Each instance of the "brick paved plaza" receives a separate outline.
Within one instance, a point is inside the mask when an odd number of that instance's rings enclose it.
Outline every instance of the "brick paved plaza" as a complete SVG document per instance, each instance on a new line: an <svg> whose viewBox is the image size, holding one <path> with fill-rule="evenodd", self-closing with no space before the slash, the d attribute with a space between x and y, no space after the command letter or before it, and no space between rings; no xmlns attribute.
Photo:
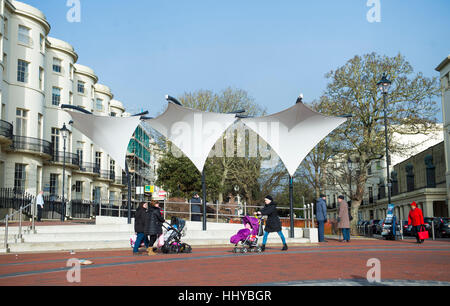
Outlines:
<svg viewBox="0 0 450 306"><path fill-rule="evenodd" d="M203 248L195 247L192 254L159 254L155 256L131 256L131 250L75 251L75 255L69 252L49 253L8 254L0 256L0 286L19 285L36 285L40 286L55 285L79 285L83 286L100 285L200 286L280 285L284 286L307 285L373 285L365 279L370 268L366 262L373 257L381 262L381 285L450 285L450 240L427 240L423 245L414 244L414 239L399 241L387 241L372 239L355 239L349 244L330 239L328 243L309 245L291 245L287 252L280 251L280 245L269 245L264 254L233 254L231 246ZM69 283L66 278L69 268L66 264L70 258L89 259L93 264L81 266L80 283Z"/></svg>

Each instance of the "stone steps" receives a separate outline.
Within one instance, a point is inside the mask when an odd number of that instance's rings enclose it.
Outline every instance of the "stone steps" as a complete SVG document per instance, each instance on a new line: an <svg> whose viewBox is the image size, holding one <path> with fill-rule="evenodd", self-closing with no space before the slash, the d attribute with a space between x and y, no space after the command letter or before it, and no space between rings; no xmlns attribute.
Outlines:
<svg viewBox="0 0 450 306"><path fill-rule="evenodd" d="M36 226L36 234L26 231L24 226L22 241L17 241L14 239L18 232L18 227L9 227L8 232L8 246L9 250L1 249L4 248L4 228L0 228L0 254L7 251L14 252L30 252L53 251L81 250L98 249L125 249L130 248L130 237L134 232L134 225L126 223L126 218L119 218L105 219L104 216L98 224L74 225ZM207 225L207 231L202 231L202 222L196 222L186 221L186 235L182 237L182 241L195 246L227 245L234 246L229 242L231 237L244 227L241 224L214 223L210 222ZM312 243L317 242L317 229L311 229L295 228L295 238L289 238L289 228L283 228L283 232L288 243ZM268 242L273 243L281 243L280 239L275 232L269 236Z"/></svg>

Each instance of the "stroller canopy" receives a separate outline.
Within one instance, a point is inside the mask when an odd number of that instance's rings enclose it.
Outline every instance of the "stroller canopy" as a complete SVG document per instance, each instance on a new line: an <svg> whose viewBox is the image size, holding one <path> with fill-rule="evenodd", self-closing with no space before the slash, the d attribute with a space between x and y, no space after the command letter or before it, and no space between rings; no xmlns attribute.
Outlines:
<svg viewBox="0 0 450 306"><path fill-rule="evenodd" d="M251 233L252 235L256 235L258 234L259 224L258 219L254 217L246 216L244 216L242 221L244 225L248 224L252 227L252 231Z"/></svg>

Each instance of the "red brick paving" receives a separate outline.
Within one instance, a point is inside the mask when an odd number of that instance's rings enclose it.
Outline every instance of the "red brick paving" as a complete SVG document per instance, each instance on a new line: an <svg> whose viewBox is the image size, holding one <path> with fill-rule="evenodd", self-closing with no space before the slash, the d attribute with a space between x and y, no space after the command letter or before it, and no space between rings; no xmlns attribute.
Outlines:
<svg viewBox="0 0 450 306"><path fill-rule="evenodd" d="M69 252L30 254L10 254L0 256L0 285L133 285L210 286L234 286L304 280L317 280L366 278L366 274L369 269L366 265L368 258L378 258L381 262L381 279L450 281L450 241L427 241L421 245L415 245L414 240L396 241L364 240L355 240L348 244L330 240L328 244L291 246L287 252L280 252L280 245L270 245L264 254L232 254L232 246L225 248L195 248L191 254L161 254L154 256L131 256L131 250L98 251L78 252L72 256ZM91 266L82 266L80 284L66 282L66 271L51 272L2 278L6 274L62 268L66 267L66 260L72 258L87 258L95 263ZM125 265L95 267L96 264L129 263ZM176 261L163 261L168 259L176 259Z"/></svg>

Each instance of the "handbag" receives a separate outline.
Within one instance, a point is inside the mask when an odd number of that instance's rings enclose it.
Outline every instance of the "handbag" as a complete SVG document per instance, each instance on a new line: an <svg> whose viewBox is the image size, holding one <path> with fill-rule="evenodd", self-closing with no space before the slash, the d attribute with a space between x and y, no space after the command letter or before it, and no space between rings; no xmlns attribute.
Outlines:
<svg viewBox="0 0 450 306"><path fill-rule="evenodd" d="M429 238L429 234L428 232L423 225L420 227L420 231L418 232L418 236L420 240L430 239Z"/></svg>

